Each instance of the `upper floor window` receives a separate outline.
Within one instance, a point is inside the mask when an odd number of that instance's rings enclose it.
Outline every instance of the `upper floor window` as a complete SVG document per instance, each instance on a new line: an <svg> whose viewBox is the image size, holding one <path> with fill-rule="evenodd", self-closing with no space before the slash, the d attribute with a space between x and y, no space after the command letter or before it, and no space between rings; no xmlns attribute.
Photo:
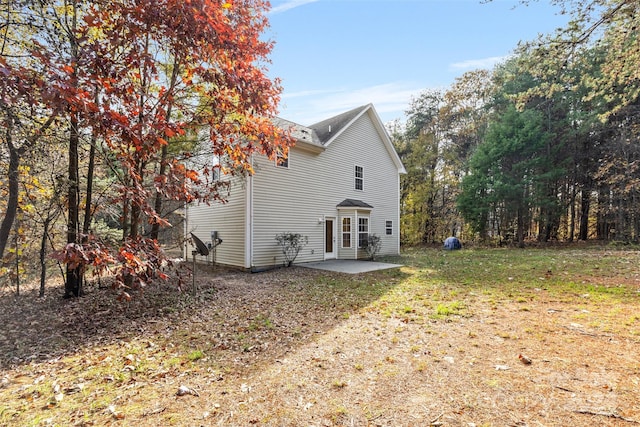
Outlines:
<svg viewBox="0 0 640 427"><path fill-rule="evenodd" d="M393 221L387 220L385 223L385 234L388 235L393 235Z"/></svg>
<svg viewBox="0 0 640 427"><path fill-rule="evenodd" d="M289 152L288 148L279 147L277 148L276 157L276 166L278 167L289 168Z"/></svg>
<svg viewBox="0 0 640 427"><path fill-rule="evenodd" d="M364 180L363 173L363 167L361 166L357 166L356 164L355 169L355 189L358 190L363 190L363 178Z"/></svg>
<svg viewBox="0 0 640 427"><path fill-rule="evenodd" d="M211 172L212 177L212 181L219 181L221 178L221 169L220 165L214 165L212 169L212 174Z"/></svg>
<svg viewBox="0 0 640 427"><path fill-rule="evenodd" d="M221 180L223 174L222 172L223 164L228 164L228 156L226 155L219 156L214 154L212 162L211 173L212 182Z"/></svg>

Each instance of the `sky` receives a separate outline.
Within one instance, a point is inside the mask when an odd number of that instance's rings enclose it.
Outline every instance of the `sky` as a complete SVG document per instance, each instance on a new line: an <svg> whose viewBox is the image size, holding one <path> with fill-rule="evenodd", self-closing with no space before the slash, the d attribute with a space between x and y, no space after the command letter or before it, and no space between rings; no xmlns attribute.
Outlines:
<svg viewBox="0 0 640 427"><path fill-rule="evenodd" d="M464 72L482 68L489 68L511 55L519 42L533 40L540 34L550 34L567 23L569 17L559 14L558 8L549 4L549 0L540 0L527 5L520 5L518 0L494 0L490 2L479 0L271 0L272 9L269 13L270 28L264 34L265 38L275 42L268 73L271 78L280 78L283 89L279 110L279 117L307 126L362 105L372 103L384 123L397 119L403 120L412 100L425 90L436 89L447 90Z"/></svg>

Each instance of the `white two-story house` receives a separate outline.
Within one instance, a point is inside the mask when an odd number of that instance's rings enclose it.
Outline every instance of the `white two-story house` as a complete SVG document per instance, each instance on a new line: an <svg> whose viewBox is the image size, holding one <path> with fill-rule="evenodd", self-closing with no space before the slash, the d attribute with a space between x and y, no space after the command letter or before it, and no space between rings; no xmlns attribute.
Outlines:
<svg viewBox="0 0 640 427"><path fill-rule="evenodd" d="M230 193L227 203L203 204L190 204L186 210L186 234L192 233L205 243L211 242L214 231L222 242L215 250L214 262L254 270L283 265L284 257L275 239L275 235L286 232L298 233L308 238L308 242L296 259L296 263L336 259L359 259L367 256L362 248L369 234L375 234L381 238L382 245L379 255L399 255L400 246L399 189L400 175L406 172L373 105L368 104L307 127L279 119L278 125L291 129L296 142L289 150L286 160L278 162L261 155L254 155L252 161L255 174L248 177L228 177L231 181Z"/></svg>

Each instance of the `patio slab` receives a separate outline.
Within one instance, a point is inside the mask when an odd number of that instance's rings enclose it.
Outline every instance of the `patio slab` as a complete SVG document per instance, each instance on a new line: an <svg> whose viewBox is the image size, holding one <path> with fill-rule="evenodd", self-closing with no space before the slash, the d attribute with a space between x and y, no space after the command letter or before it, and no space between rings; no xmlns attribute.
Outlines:
<svg viewBox="0 0 640 427"><path fill-rule="evenodd" d="M403 265L397 264L385 263L372 261L354 260L326 260L326 261L302 263L294 265L301 267L324 270L329 271L352 274L355 274L400 267Z"/></svg>

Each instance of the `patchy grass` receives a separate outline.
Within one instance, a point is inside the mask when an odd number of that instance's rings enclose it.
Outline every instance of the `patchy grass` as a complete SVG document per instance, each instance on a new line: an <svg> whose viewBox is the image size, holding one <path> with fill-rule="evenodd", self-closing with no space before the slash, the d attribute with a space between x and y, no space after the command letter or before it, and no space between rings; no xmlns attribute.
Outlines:
<svg viewBox="0 0 640 427"><path fill-rule="evenodd" d="M575 247L531 250L476 249L448 252L430 249L409 251L389 261L405 265L401 268L356 275L322 272L294 267L256 274L200 269L198 296L177 293L169 284L154 286L128 304L117 303L109 289L89 285L86 296L76 301L62 301L62 289L50 285L47 298L37 299L35 290L18 298L6 293L0 298L0 426L134 425L138 426L249 425L282 426L544 425L549 426L584 425L622 426L640 423L640 253L633 251ZM521 363L521 354L533 363Z"/></svg>

